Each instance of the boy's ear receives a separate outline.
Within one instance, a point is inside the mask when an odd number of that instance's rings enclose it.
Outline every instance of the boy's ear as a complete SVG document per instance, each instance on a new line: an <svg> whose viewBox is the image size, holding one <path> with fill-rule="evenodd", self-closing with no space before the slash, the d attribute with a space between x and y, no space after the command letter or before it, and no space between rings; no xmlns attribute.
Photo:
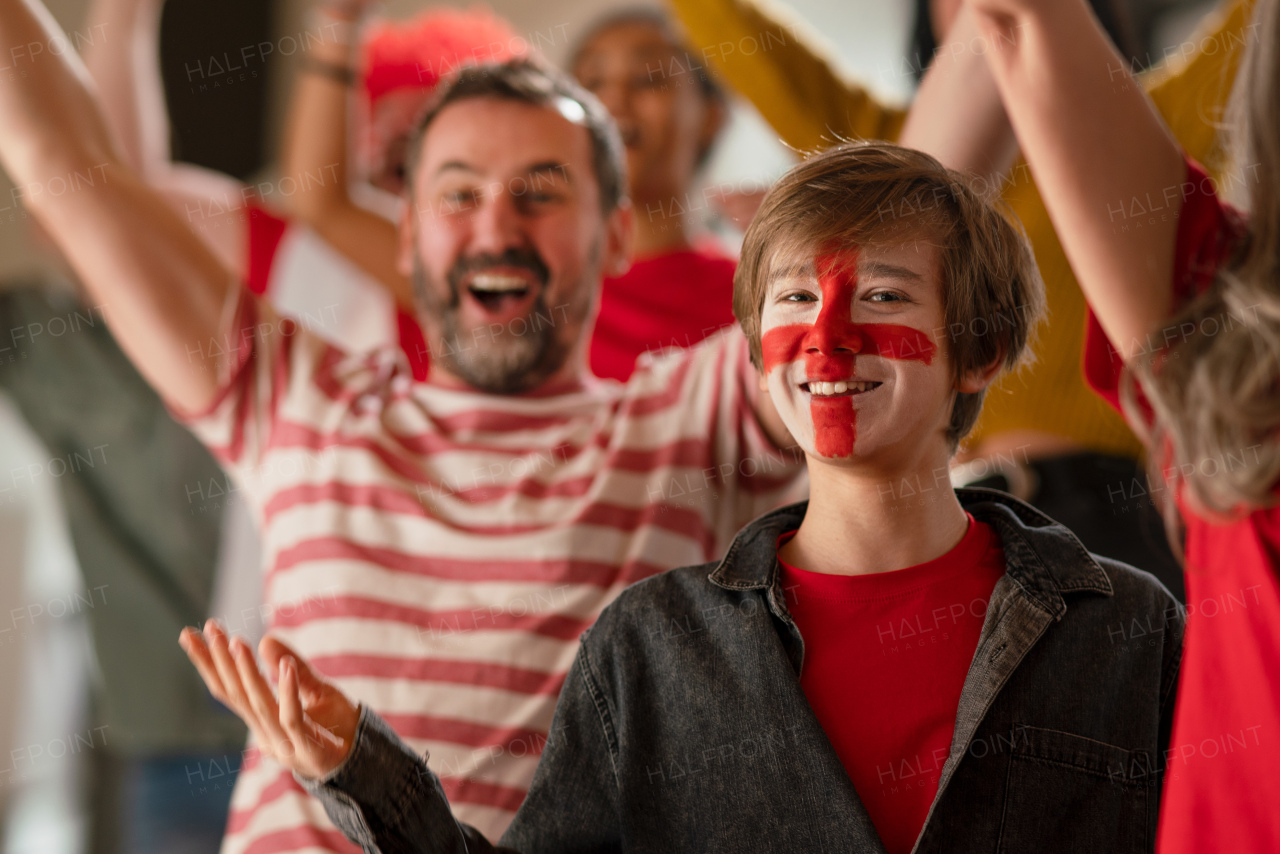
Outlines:
<svg viewBox="0 0 1280 854"><path fill-rule="evenodd" d="M956 387L957 391L970 394L982 391L994 380L1002 368L1005 354L1001 351L991 362L984 366L970 370L964 374L957 380Z"/></svg>

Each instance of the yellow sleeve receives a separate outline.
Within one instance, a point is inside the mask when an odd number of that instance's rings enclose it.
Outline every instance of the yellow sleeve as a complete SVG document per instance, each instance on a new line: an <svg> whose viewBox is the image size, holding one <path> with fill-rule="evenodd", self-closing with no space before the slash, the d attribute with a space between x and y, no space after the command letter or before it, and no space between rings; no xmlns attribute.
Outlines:
<svg viewBox="0 0 1280 854"><path fill-rule="evenodd" d="M841 76L814 34L794 12L774 0L669 0L699 57L718 71L737 92L749 100L786 144L805 153L829 147L837 137L896 140L906 116L906 109L882 105L866 90Z"/></svg>
<svg viewBox="0 0 1280 854"><path fill-rule="evenodd" d="M1255 0L1236 0L1225 3L1205 17L1194 33L1178 45L1168 49L1163 60L1139 78L1175 137L1188 154L1207 167L1211 175L1221 170L1218 132L1245 44L1256 37L1256 24L1250 24Z"/></svg>

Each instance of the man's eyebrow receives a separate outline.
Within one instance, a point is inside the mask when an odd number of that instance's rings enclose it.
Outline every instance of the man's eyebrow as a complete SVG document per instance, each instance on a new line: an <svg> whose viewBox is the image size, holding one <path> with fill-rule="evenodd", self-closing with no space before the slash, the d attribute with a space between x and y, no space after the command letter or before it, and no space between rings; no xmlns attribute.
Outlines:
<svg viewBox="0 0 1280 854"><path fill-rule="evenodd" d="M894 278L915 281L923 281L924 277L915 271L902 266L877 262L859 263L857 270L859 277Z"/></svg>
<svg viewBox="0 0 1280 854"><path fill-rule="evenodd" d="M570 176L565 163L553 161L545 161L533 164L527 167L526 173L531 176L542 175L552 173L560 176L568 183L573 183Z"/></svg>
<svg viewBox="0 0 1280 854"><path fill-rule="evenodd" d="M435 175L437 176L445 172L458 170L475 173L479 172L476 168L460 160L452 160L442 163L435 171Z"/></svg>

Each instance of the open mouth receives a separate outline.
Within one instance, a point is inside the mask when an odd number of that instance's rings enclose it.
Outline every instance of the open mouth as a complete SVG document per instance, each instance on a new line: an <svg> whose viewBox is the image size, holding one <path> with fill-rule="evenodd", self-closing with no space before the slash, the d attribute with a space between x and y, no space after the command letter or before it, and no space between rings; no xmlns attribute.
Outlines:
<svg viewBox="0 0 1280 854"><path fill-rule="evenodd" d="M852 396L865 393L879 387L883 383L874 381L840 381L834 382L810 381L801 384L800 388L814 397L831 397Z"/></svg>
<svg viewBox="0 0 1280 854"><path fill-rule="evenodd" d="M530 293L532 284L528 275L504 272L479 272L470 277L466 284L467 291L488 311L495 312L501 309L507 304L521 301Z"/></svg>

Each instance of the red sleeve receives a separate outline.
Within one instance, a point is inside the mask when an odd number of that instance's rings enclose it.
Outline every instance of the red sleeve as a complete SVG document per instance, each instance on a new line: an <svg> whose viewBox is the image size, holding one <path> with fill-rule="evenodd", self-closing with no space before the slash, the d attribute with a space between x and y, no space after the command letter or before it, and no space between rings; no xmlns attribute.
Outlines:
<svg viewBox="0 0 1280 854"><path fill-rule="evenodd" d="M646 351L693 346L720 329L736 323L732 312L733 284L736 262L722 253L705 250L681 250L635 261L627 273L603 280L599 308L590 348L590 363L594 375L626 381L634 371L637 358Z"/></svg>
<svg viewBox="0 0 1280 854"><path fill-rule="evenodd" d="M416 319L402 308L396 307L396 318L399 343L408 360L414 379L421 382L427 380L429 365L429 350L421 327Z"/></svg>
<svg viewBox="0 0 1280 854"><path fill-rule="evenodd" d="M1184 201L1179 216L1175 250L1173 289L1175 309L1206 289L1244 231L1244 221L1241 214L1218 198L1213 181L1199 164L1188 157L1186 179L1182 187ZM1087 315L1083 354L1084 372L1089 385L1113 407L1120 411L1119 392L1123 361L1090 307Z"/></svg>
<svg viewBox="0 0 1280 854"><path fill-rule="evenodd" d="M248 234L245 284L252 293L259 296L264 295L269 287L271 268L281 241L289 225L288 221L271 213L254 201L250 201L247 208L248 216Z"/></svg>

